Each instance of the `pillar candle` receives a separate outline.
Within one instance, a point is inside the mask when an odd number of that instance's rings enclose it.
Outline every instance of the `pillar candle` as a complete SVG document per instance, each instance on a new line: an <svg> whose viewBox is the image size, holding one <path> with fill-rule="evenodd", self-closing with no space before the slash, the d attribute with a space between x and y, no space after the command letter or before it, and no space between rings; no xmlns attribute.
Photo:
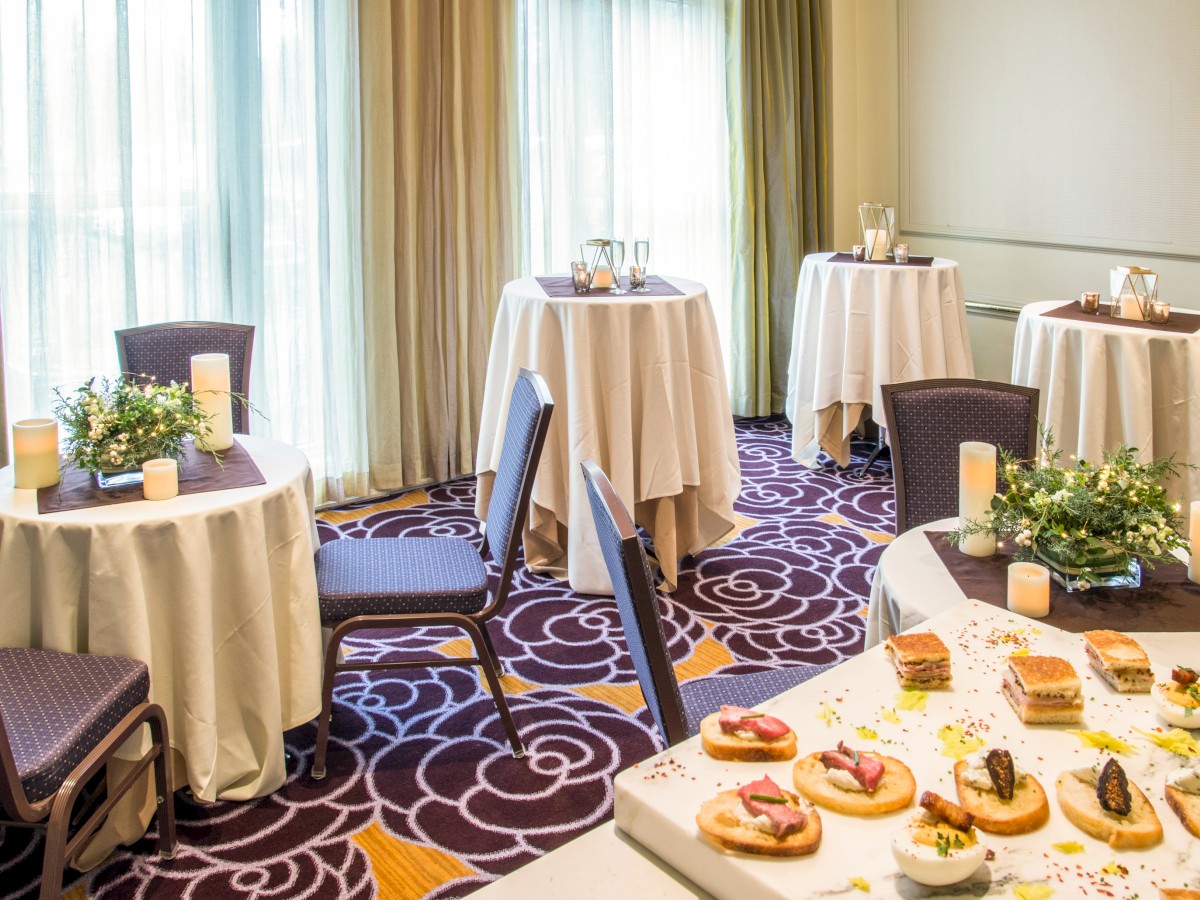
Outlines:
<svg viewBox="0 0 1200 900"><path fill-rule="evenodd" d="M868 258L872 260L885 260L888 248L888 233L886 229L864 229L864 235Z"/></svg>
<svg viewBox="0 0 1200 900"><path fill-rule="evenodd" d="M594 271L592 281L592 289L609 288L613 285L613 276L612 269L607 266L598 266Z"/></svg>
<svg viewBox="0 0 1200 900"><path fill-rule="evenodd" d="M207 451L218 451L227 449L232 446L232 414L230 388L229 358L227 354L199 354L191 357L192 389L197 404L209 417L208 421L211 431L207 437L197 437L195 443L198 448Z"/></svg>
<svg viewBox="0 0 1200 900"><path fill-rule="evenodd" d="M59 463L57 421L47 418L34 418L15 422L12 427L14 467L14 484L16 488L33 489L51 486L59 482Z"/></svg>
<svg viewBox="0 0 1200 900"><path fill-rule="evenodd" d="M991 509L991 502L996 490L996 446L982 442L962 442L960 446L960 468L959 507L960 527L968 520L985 521ZM982 557L994 555L996 543L994 538L987 534L976 534L968 537L961 543L959 549L968 555Z"/></svg>
<svg viewBox="0 0 1200 900"><path fill-rule="evenodd" d="M1188 565L1188 578L1194 582L1200 582L1200 542L1200 501L1192 501L1190 505L1189 532L1188 537L1191 552Z"/></svg>
<svg viewBox="0 0 1200 900"><path fill-rule="evenodd" d="M1007 607L1012 612L1032 618L1043 618L1050 612L1049 592L1049 570L1044 566L1030 562L1017 562L1009 565L1007 584Z"/></svg>
<svg viewBox="0 0 1200 900"><path fill-rule="evenodd" d="M1121 318L1135 320L1143 320L1143 312L1137 296L1129 293L1121 294L1120 302L1121 312Z"/></svg>
<svg viewBox="0 0 1200 900"><path fill-rule="evenodd" d="M168 458L160 458L144 462L142 466L143 476L143 495L146 500L167 500L178 496L178 464L176 460Z"/></svg>

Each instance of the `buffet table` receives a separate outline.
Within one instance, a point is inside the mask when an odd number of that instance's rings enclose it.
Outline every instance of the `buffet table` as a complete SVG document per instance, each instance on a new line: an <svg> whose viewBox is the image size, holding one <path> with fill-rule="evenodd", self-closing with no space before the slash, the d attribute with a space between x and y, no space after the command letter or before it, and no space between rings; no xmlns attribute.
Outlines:
<svg viewBox="0 0 1200 900"><path fill-rule="evenodd" d="M310 469L302 452L268 438L237 435L265 479L265 484L182 495L166 501L145 500L38 514L36 491L14 488L12 467L0 470L0 645L130 656L149 664L151 697L167 714L177 782L203 800L243 800L270 794L286 780L283 732L313 718L320 709L322 646L313 557L317 545ZM135 790L117 806L77 863L83 868L100 861L115 845L141 837L149 820L154 798L147 773L147 792L140 810ZM119 756L136 760L147 746L134 739Z"/></svg>
<svg viewBox="0 0 1200 900"><path fill-rule="evenodd" d="M797 461L812 468L822 449L843 467L850 463L850 435L870 406L876 422L883 426L881 384L945 377L974 377L960 269L953 260L934 258L929 265L833 261L835 254L819 253L804 257L798 283L785 410L793 425L792 454Z"/></svg>
<svg viewBox="0 0 1200 900"><path fill-rule="evenodd" d="M1200 455L1200 334L1175 331L1139 323L1130 326L1107 316L1107 304L1101 304L1101 315L1064 318L1052 314L1066 305L1061 300L1027 304L1021 312L1016 329L1012 383L1040 388L1040 423L1052 429L1057 446L1065 454L1098 461L1104 449L1115 449L1120 443L1139 448L1140 461L1173 455L1178 462L1196 462ZM1185 501L1200 499L1200 468L1184 474L1177 485L1167 485ZM1173 310L1172 323L1183 318L1184 310Z"/></svg>
<svg viewBox="0 0 1200 900"><path fill-rule="evenodd" d="M697 282L672 277L657 280L659 293L612 295L602 289L580 296L557 285L558 279L523 278L505 285L492 335L477 453L478 491L476 513L483 520L500 456L510 391L521 366L539 372L546 380L555 404L533 491L523 542L527 566L567 580L578 593L612 594L612 588L597 539L579 464L593 458L607 474L637 523L651 535L668 591L676 585L679 558L706 548L734 527L733 504L740 490L740 472L720 342L706 289Z"/></svg>

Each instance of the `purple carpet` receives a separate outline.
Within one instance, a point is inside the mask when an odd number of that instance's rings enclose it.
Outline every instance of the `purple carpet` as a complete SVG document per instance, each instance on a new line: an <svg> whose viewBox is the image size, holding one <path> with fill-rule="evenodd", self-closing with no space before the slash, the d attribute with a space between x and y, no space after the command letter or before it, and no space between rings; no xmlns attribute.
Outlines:
<svg viewBox="0 0 1200 900"><path fill-rule="evenodd" d="M503 681L528 757L513 761L496 711L475 670L443 668L345 674L338 679L326 780L308 779L315 725L288 732L289 780L279 792L259 801L198 806L177 795L180 847L175 860L159 860L145 839L89 874L67 873L66 896L74 898L282 898L459 897L545 853L612 816L612 780L616 773L660 748L624 648L617 610L611 598L577 595L558 582L519 569L507 607L491 631L509 673ZM790 459L790 426L782 419L746 420L736 426L743 478L738 531L724 542L681 564L679 590L663 600L666 631L680 679L785 664L837 662L857 653L862 645L865 605L874 566L893 528L893 489L885 460L860 480L831 467L809 472ZM472 479L324 515L319 524L322 540L391 535L478 535ZM42 839L20 829L0 830L0 899L36 896ZM449 655L464 655L464 640L451 629L430 629L347 643L351 655L395 656L434 649Z"/></svg>

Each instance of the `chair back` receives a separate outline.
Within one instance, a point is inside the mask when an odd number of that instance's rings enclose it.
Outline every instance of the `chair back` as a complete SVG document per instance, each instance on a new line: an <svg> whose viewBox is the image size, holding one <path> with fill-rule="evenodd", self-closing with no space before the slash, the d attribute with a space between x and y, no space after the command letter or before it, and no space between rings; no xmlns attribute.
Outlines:
<svg viewBox="0 0 1200 900"><path fill-rule="evenodd" d="M657 726L667 745L672 746L689 737L684 708L665 637L648 561L629 513L601 468L591 459L581 463L589 500L607 570L611 579L626 641L645 700Z"/></svg>
<svg viewBox="0 0 1200 900"><path fill-rule="evenodd" d="M896 496L896 534L923 524L958 514L959 444L966 441L988 442L1020 459L1032 459L1037 451L1037 418L1040 391L1035 388L968 379L933 379L882 386L883 406L891 449Z"/></svg>
<svg viewBox="0 0 1200 900"><path fill-rule="evenodd" d="M115 332L120 367L123 374L137 376L150 376L162 384L191 382L191 356L206 353L226 353L230 361L230 391L249 397L251 353L256 326L204 321L181 321L155 324L119 330ZM244 434L248 433L249 410L235 401L232 405L233 432Z"/></svg>
<svg viewBox="0 0 1200 900"><path fill-rule="evenodd" d="M495 560L501 564L501 582L492 606L493 611L499 611L508 592L520 537L527 514L534 480L554 405L547 384L538 373L521 368L514 383L510 399L500 459L495 476L487 509L487 543Z"/></svg>

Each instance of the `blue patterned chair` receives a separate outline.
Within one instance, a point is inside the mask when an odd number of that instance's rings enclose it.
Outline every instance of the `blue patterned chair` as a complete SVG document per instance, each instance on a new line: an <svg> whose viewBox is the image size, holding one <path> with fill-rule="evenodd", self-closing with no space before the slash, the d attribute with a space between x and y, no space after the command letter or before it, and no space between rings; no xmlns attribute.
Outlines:
<svg viewBox="0 0 1200 900"><path fill-rule="evenodd" d="M321 621L333 630L326 650L322 707L311 775L315 780L325 778L334 679L337 672L422 667L480 665L516 758L524 757L524 750L499 682L503 670L485 624L502 610L510 588L521 531L525 521L534 479L554 404L542 376L521 368L511 394L500 460L488 506L483 546L478 552L472 543L461 537L339 539L322 545L316 559ZM442 657L362 663L338 662L340 642L351 633L366 629L394 629L428 626L455 626L465 631L473 642L477 656L463 659ZM487 570L483 560L489 550L502 569L496 594L489 593Z"/></svg>
<svg viewBox="0 0 1200 900"><path fill-rule="evenodd" d="M250 368L255 326L219 322L187 321L162 323L119 330L115 332L120 370L128 376L149 376L163 385L174 381L180 384L191 381L191 355L222 352L230 357L230 390L249 399ZM241 403L233 402L232 407L233 432L248 434L248 411Z"/></svg>
<svg viewBox="0 0 1200 900"><path fill-rule="evenodd" d="M966 441L980 441L993 444L1020 459L1033 459L1037 451L1037 420L1040 392L1035 388L971 379L934 379L882 385L883 407L891 452L896 495L896 533L958 514L959 444Z"/></svg>
<svg viewBox="0 0 1200 900"><path fill-rule="evenodd" d="M646 704L668 747L699 733L701 720L725 704L750 708L833 667L822 665L777 668L747 675L714 675L678 684L666 642L649 564L631 517L603 471L593 460L582 462L587 492L607 570L610 575L626 641Z"/></svg>
<svg viewBox="0 0 1200 900"><path fill-rule="evenodd" d="M176 840L168 733L164 714L160 706L148 702L149 678L146 664L132 659L19 648L0 648L0 803L11 824L37 828L46 819L46 838L40 892L42 900L60 896L63 866L83 841L94 832L117 800L136 783L147 768L153 765L157 797L158 851L167 859L175 854ZM151 750L68 839L73 809L83 789L130 736L138 733L144 724L150 725Z"/></svg>

